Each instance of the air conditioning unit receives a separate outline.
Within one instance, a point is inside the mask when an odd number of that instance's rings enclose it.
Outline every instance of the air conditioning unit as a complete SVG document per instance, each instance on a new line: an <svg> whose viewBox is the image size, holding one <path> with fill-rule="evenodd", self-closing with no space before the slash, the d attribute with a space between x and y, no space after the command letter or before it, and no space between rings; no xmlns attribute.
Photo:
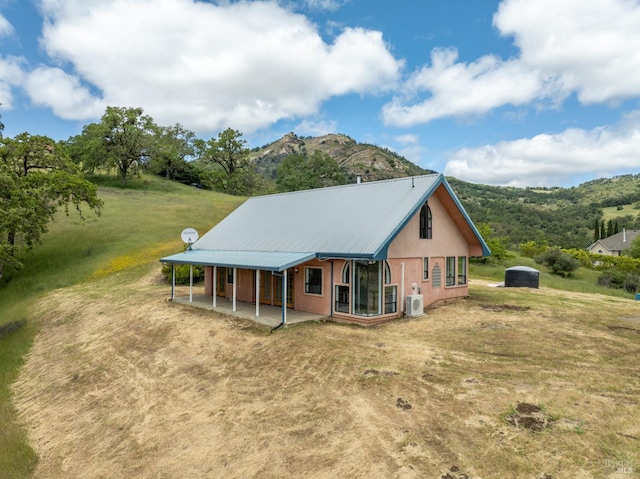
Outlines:
<svg viewBox="0 0 640 479"><path fill-rule="evenodd" d="M409 316L420 316L424 315L424 302L423 295L408 295L406 299L406 314Z"/></svg>

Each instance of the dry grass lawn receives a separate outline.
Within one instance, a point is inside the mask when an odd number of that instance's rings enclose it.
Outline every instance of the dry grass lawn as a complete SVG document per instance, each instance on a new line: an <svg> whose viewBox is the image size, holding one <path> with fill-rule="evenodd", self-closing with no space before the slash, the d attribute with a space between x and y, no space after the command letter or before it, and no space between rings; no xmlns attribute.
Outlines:
<svg viewBox="0 0 640 479"><path fill-rule="evenodd" d="M348 478L530 478L632 478L640 475L640 302L549 290L499 289L477 282L471 286L471 297L431 309L424 318L400 321L369 329L325 322L294 326L269 334L268 327L167 302L169 288L161 283L156 268L132 285L116 275L53 293L42 300L38 314L42 326L14 390L16 406L39 458L35 478Z"/></svg>

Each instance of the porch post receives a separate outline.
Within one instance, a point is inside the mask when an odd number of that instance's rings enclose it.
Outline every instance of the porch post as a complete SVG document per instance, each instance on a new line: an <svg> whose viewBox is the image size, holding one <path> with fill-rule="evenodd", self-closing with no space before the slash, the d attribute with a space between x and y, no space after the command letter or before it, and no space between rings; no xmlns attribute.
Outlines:
<svg viewBox="0 0 640 479"><path fill-rule="evenodd" d="M213 297L212 302L213 300L213 307L214 309L217 305L217 266L214 265L213 268Z"/></svg>
<svg viewBox="0 0 640 479"><path fill-rule="evenodd" d="M236 305L237 293L237 268L234 267L233 270L233 309L232 307L233 313L237 311Z"/></svg>
<svg viewBox="0 0 640 479"><path fill-rule="evenodd" d="M172 263L172 274L171 293L171 299L174 300L175 298L175 263Z"/></svg>
<svg viewBox="0 0 640 479"><path fill-rule="evenodd" d="M194 265L190 264L190 303L193 302L193 266Z"/></svg>
<svg viewBox="0 0 640 479"><path fill-rule="evenodd" d="M257 318L259 315L260 293L260 271L258 268L256 271L256 282L255 286L256 290L256 312L255 314Z"/></svg>
<svg viewBox="0 0 640 479"><path fill-rule="evenodd" d="M400 302L400 312L403 313L405 312L405 263L401 263L401 281Z"/></svg>
<svg viewBox="0 0 640 479"><path fill-rule="evenodd" d="M287 297L287 272L286 268L283 272L282 295L282 323L286 323L286 319Z"/></svg>

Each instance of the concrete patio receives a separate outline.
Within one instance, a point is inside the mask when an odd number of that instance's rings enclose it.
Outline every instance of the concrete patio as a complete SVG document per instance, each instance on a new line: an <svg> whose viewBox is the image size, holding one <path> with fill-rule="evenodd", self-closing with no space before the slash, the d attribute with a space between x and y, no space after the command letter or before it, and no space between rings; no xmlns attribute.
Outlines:
<svg viewBox="0 0 640 479"><path fill-rule="evenodd" d="M213 297L202 294L193 294L191 302L188 293L186 296L182 295L175 297L172 301L176 303L218 312L224 314L251 320L270 327L276 327L282 322L282 308L279 306L273 306L262 304L259 305L259 316L256 316L256 307L255 303L251 303L236 301L236 310L234 313L232 301L221 297L216 297L216 308L213 307ZM289 309L286 310L286 325L296 324L307 321L316 321L328 318L326 316Z"/></svg>

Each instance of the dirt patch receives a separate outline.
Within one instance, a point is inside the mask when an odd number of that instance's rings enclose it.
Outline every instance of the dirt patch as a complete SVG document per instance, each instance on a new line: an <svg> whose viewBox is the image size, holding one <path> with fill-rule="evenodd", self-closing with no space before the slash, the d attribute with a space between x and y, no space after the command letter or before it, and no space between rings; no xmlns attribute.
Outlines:
<svg viewBox="0 0 640 479"><path fill-rule="evenodd" d="M515 409L515 412L507 416L507 421L517 428L522 428L538 432L550 427L554 420L544 412L539 406L528 403L518 403Z"/></svg>
<svg viewBox="0 0 640 479"><path fill-rule="evenodd" d="M441 479L473 479L472 477L467 474L462 472L458 466L454 465L449 470L449 471L441 476Z"/></svg>
<svg viewBox="0 0 640 479"><path fill-rule="evenodd" d="M518 312L529 311L532 307L526 306L503 304L495 305L480 305L480 307L486 310L496 312L501 312L505 311L512 312Z"/></svg>
<svg viewBox="0 0 640 479"><path fill-rule="evenodd" d="M622 326L608 325L607 328L613 331L617 331L630 332L638 334L640 334L640 330L635 328L628 327Z"/></svg>
<svg viewBox="0 0 640 479"><path fill-rule="evenodd" d="M412 405L406 400L405 400L402 398L398 398L396 402L396 406L401 409L404 410L408 410L412 409Z"/></svg>
<svg viewBox="0 0 640 479"><path fill-rule="evenodd" d="M373 369L366 369L363 374L365 377L378 376L382 376L389 377L398 376L400 373L394 371L390 371Z"/></svg>

